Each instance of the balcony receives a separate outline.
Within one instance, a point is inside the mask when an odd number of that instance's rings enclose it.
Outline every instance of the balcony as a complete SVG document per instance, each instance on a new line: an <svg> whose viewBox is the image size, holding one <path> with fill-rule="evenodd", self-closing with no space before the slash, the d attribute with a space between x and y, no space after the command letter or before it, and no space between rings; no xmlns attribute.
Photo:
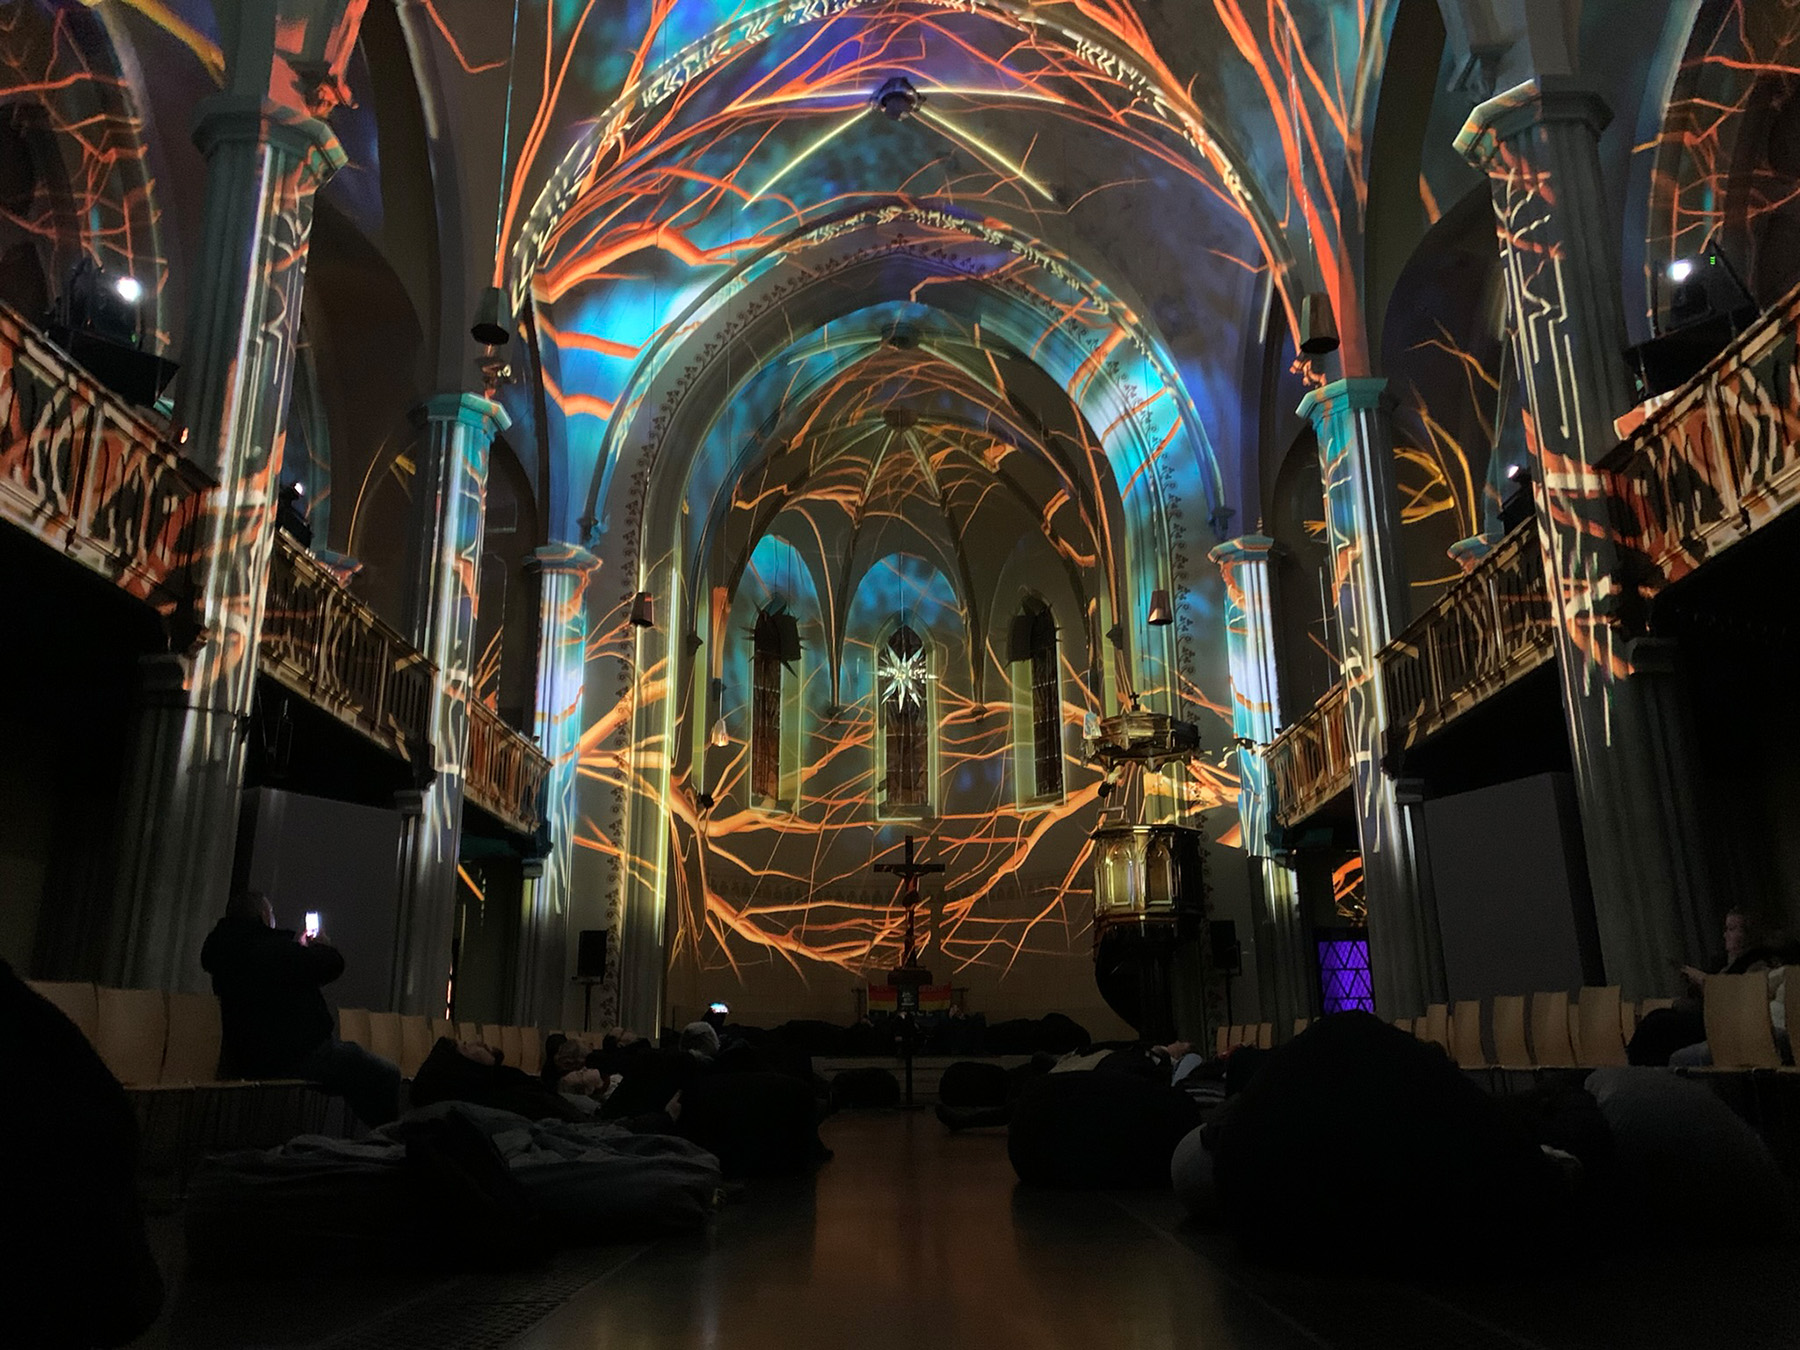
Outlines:
<svg viewBox="0 0 1800 1350"><path fill-rule="evenodd" d="M1433 736L1486 699L1554 659L1554 623L1535 526L1529 522L1513 530L1488 556L1452 585L1379 655L1387 711L1386 752L1390 764L1407 750Z"/></svg>
<svg viewBox="0 0 1800 1350"><path fill-rule="evenodd" d="M398 633L346 589L328 569L290 537L278 531L272 555L260 648L260 670L304 699L326 711L397 756L416 765L430 763L429 714L435 668Z"/></svg>
<svg viewBox="0 0 1800 1350"><path fill-rule="evenodd" d="M470 704L469 737L465 791L467 798L515 831L532 836L542 823L541 794L551 764L533 743L502 721L497 713L482 703Z"/></svg>
<svg viewBox="0 0 1800 1350"><path fill-rule="evenodd" d="M170 444L164 423L113 395L10 308L0 304L0 516L167 615L176 609L187 592L186 560L189 536L210 480Z"/></svg>
<svg viewBox="0 0 1800 1350"><path fill-rule="evenodd" d="M1274 820L1285 829L1308 819L1352 786L1353 772L1345 687L1341 683L1331 688L1307 714L1281 731L1268 748L1267 759L1275 803Z"/></svg>
<svg viewBox="0 0 1800 1350"><path fill-rule="evenodd" d="M1730 347L1647 417L1602 464L1612 475L1620 539L1646 557L1665 583L1678 581L1705 561L1773 520L1800 499L1800 374L1796 340L1800 335L1800 291L1798 287L1739 337Z"/></svg>

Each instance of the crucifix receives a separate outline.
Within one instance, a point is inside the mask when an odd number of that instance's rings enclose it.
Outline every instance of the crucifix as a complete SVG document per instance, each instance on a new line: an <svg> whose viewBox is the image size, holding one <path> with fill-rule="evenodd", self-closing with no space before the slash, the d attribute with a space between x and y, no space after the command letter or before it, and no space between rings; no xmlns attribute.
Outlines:
<svg viewBox="0 0 1800 1350"><path fill-rule="evenodd" d="M898 875L902 880L902 897L906 912L902 959L899 967L889 972L887 982L895 991L897 1013L901 1022L901 1044L905 1068L905 1104L909 1109L913 1106L913 1057L914 1041L913 1016L919 1009L921 988L930 983L931 973L918 964L918 946L916 928L916 912L919 899L919 881L922 876L945 872L944 865L916 861L914 839L909 833L904 840L904 861L874 864L874 872Z"/></svg>

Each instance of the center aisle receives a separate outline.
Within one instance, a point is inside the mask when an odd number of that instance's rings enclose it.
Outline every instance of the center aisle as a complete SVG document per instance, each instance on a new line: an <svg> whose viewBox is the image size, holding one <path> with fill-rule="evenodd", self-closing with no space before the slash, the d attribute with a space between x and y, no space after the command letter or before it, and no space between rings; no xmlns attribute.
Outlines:
<svg viewBox="0 0 1800 1350"><path fill-rule="evenodd" d="M974 1350L978 1347L1143 1347L1203 1345L1210 1350L1276 1350L1321 1344L1185 1247L1104 1195L1035 1192L1017 1188L1001 1131L950 1135L929 1112L842 1113L823 1130L836 1155L810 1182L759 1183L719 1216L710 1232L663 1242L590 1286L508 1350L719 1348L723 1350Z"/></svg>

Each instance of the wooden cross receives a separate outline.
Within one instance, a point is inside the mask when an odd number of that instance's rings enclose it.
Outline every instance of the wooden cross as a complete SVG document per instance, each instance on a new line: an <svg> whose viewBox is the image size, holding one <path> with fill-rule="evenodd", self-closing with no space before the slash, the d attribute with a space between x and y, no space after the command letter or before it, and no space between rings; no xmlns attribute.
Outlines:
<svg viewBox="0 0 1800 1350"><path fill-rule="evenodd" d="M886 873L901 876L903 883L903 901L906 907L906 924L902 968L914 968L917 963L917 947L915 922L919 880L922 876L945 872L944 864L924 863L916 860L914 839L909 833L904 840L905 856L902 862L874 864L873 870L878 873Z"/></svg>

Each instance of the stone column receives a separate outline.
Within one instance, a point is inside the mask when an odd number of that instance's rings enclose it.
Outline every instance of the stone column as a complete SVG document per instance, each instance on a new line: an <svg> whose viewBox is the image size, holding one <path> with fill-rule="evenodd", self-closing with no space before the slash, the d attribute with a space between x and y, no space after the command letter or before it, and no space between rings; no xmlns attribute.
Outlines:
<svg viewBox="0 0 1800 1350"><path fill-rule="evenodd" d="M1626 343L1613 230L1598 158L1598 139L1611 114L1602 98L1567 77L1544 75L1478 106L1458 138L1456 147L1490 176L1526 405L1525 419L1548 587L1556 619L1556 641L1596 917L1607 975L1632 1000L1671 992L1670 961L1703 961L1715 934L1715 898L1690 767L1692 731L1672 661L1643 635L1642 561L1621 545L1612 527L1608 479L1596 466L1619 441L1612 421L1635 401L1623 354Z"/></svg>
<svg viewBox="0 0 1800 1350"><path fill-rule="evenodd" d="M188 454L219 483L196 524L190 573L193 585L186 649L169 658L152 658L130 753L107 979L131 987L204 988L198 957L201 941L223 910L230 879L243 769L243 743L255 686L258 646L273 538L278 468L297 339L314 195L346 158L325 122L257 98L227 93L201 103L193 136L207 162L205 214L180 377L178 420L188 429Z"/></svg>
<svg viewBox="0 0 1800 1350"><path fill-rule="evenodd" d="M575 544L553 543L535 551L532 563L540 578L540 631L534 728L540 747L552 764L545 794L546 827L549 844L521 940L521 951L527 953L529 975L521 981L523 1007L532 1019L558 1020L561 1016L567 954L574 839L578 821L576 795L588 636L585 586L600 565L598 559Z"/></svg>
<svg viewBox="0 0 1800 1350"><path fill-rule="evenodd" d="M442 992L449 969L459 855L478 582L489 452L493 436L510 422L501 406L475 394L453 393L432 397L414 415L422 430L413 490L409 596L406 629L411 642L438 668L429 717L436 775L424 792L419 815L401 859L396 952L396 1011L440 1015Z"/></svg>
<svg viewBox="0 0 1800 1350"><path fill-rule="evenodd" d="M1399 550L1400 523L1393 461L1392 398L1383 379L1345 379L1307 394L1298 413L1311 419L1318 435L1339 636L1339 654L1346 693L1354 775L1354 794L1369 911L1368 930L1377 1012L1386 1017L1419 1015L1427 1004L1445 998L1441 949L1429 876L1423 871L1416 811L1401 804L1393 781L1381 769L1388 713L1376 655L1409 620L1410 602Z"/></svg>
<svg viewBox="0 0 1800 1350"><path fill-rule="evenodd" d="M1233 689L1233 730L1240 781L1239 816L1243 845L1257 881L1252 893L1259 982L1262 987L1266 1019L1275 1022L1281 1035L1296 1017L1312 1016L1306 925L1299 911L1297 883L1285 863L1271 856L1268 835L1273 822L1274 800L1266 762L1266 747L1281 727L1269 565L1279 550L1273 539L1252 533L1226 542L1213 549L1210 556L1220 567L1225 579L1228 657Z"/></svg>

